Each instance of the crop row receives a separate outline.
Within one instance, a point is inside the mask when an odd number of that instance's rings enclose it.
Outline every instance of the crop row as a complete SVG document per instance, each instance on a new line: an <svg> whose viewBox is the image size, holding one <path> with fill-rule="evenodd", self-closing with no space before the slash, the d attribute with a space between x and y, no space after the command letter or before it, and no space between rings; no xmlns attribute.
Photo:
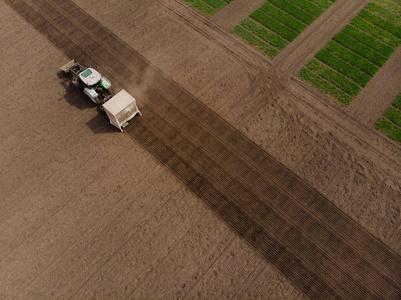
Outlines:
<svg viewBox="0 0 401 300"><path fill-rule="evenodd" d="M360 92L361 88L360 86L343 75L324 64L317 59L313 59L305 66L310 70L321 77L327 80L339 88L347 93L352 96L356 96Z"/></svg>
<svg viewBox="0 0 401 300"><path fill-rule="evenodd" d="M358 41L368 46L381 54L386 57L390 57L393 52L394 52L394 48L381 42L375 38L368 34L351 25L347 25L342 31L344 33Z"/></svg>
<svg viewBox="0 0 401 300"><path fill-rule="evenodd" d="M390 21L386 20L381 17L380 17L365 9L362 9L360 13L358 15L366 20L379 27L398 37L399 38L401 38L401 27L399 27L395 25Z"/></svg>
<svg viewBox="0 0 401 300"><path fill-rule="evenodd" d="M289 27L295 31L299 33L303 31L307 26L306 24L300 21L289 14L280 9L273 5L268 2L267 2L259 9L261 10L268 15L278 20L285 25Z"/></svg>
<svg viewBox="0 0 401 300"><path fill-rule="evenodd" d="M223 8L227 5L227 4L228 3L223 0L202 0L217 10L221 10Z"/></svg>
<svg viewBox="0 0 401 300"><path fill-rule="evenodd" d="M332 1L326 0L309 0L312 2L324 9L326 9L330 7L336 0Z"/></svg>
<svg viewBox="0 0 401 300"><path fill-rule="evenodd" d="M401 93L397 98L393 104L394 106L400 109L401 109Z"/></svg>
<svg viewBox="0 0 401 300"><path fill-rule="evenodd" d="M400 110L395 107L391 106L386 110L385 115L388 118L394 123L400 126L401 126L401 110Z"/></svg>
<svg viewBox="0 0 401 300"><path fill-rule="evenodd" d="M304 79L304 80L309 82L315 87L322 91L323 93L328 94L342 103L342 105L347 106L352 101L352 97L343 91L339 89L335 86L314 73L310 70L306 68L304 68L299 72L299 76Z"/></svg>
<svg viewBox="0 0 401 300"><path fill-rule="evenodd" d="M364 72L348 63L325 49L322 49L315 57L327 65L331 67L340 73L345 74L356 82L362 86L364 86L371 80L371 76L370 76Z"/></svg>
<svg viewBox="0 0 401 300"><path fill-rule="evenodd" d="M395 140L401 143L401 93L390 108L388 108L384 115L375 125L376 128L384 132L390 137Z"/></svg>
<svg viewBox="0 0 401 300"><path fill-rule="evenodd" d="M361 43L342 32L340 32L332 39L349 49L364 57L377 65L381 67L387 60L387 58L379 53L375 51L370 47L362 43Z"/></svg>
<svg viewBox="0 0 401 300"><path fill-rule="evenodd" d="M271 57L278 55L279 51L275 48L273 47L269 44L263 41L259 38L257 37L249 31L244 28L244 27L237 25L232 31L232 32L247 42L252 46L259 50L265 54Z"/></svg>
<svg viewBox="0 0 401 300"><path fill-rule="evenodd" d="M257 22L249 18L247 18L241 22L241 25L248 30L263 40L267 42L280 50L284 49L289 43L289 42Z"/></svg>
<svg viewBox="0 0 401 300"><path fill-rule="evenodd" d="M326 45L325 49L326 49L338 57L352 65L358 68L362 71L372 76L379 70L379 67L374 64L356 53L352 51L340 44L332 40Z"/></svg>
<svg viewBox="0 0 401 300"><path fill-rule="evenodd" d="M314 21L321 13L316 13L316 15L309 12L301 8L289 1L285 0L269 0L272 4L279 8L298 19L299 20L309 25L313 23ZM323 12L324 10L316 6L314 6L316 9ZM306 1L309 3L311 2Z"/></svg>
<svg viewBox="0 0 401 300"><path fill-rule="evenodd" d="M400 15L395 14L377 4L373 2L371 2L367 4L366 9L373 13L386 19L392 23L397 26L401 26L401 19ZM400 13L400 12L401 11L397 12Z"/></svg>
<svg viewBox="0 0 401 300"><path fill-rule="evenodd" d="M394 2L396 1L387 0L374 0L374 4L375 3L383 8L396 15L401 16L401 1L398 1L398 4Z"/></svg>
<svg viewBox="0 0 401 300"><path fill-rule="evenodd" d="M251 14L250 17L259 22L276 33L284 38L289 41L293 41L298 35L298 33L294 31L290 28L286 26L272 17L264 13L262 10L258 9Z"/></svg>
<svg viewBox="0 0 401 300"><path fill-rule="evenodd" d="M391 12L398 15L401 15L401 5L400 7L401 1L398 0L398 2L398 4L396 3L397 1L381 0L374 0L376 4L377 4Z"/></svg>
<svg viewBox="0 0 401 300"><path fill-rule="evenodd" d="M234 28L232 32L238 35L243 39L266 54L273 58L301 33L310 24L336 1L334 0L269 0L263 4L260 8L251 13L251 15ZM269 51L266 51L268 45L271 46ZM255 39L261 39L257 42Z"/></svg>
<svg viewBox="0 0 401 300"><path fill-rule="evenodd" d="M362 18L357 16L351 20L351 24L365 32L369 33L370 35L383 42L393 47L398 47L401 43L401 39L398 38L385 30L381 28L376 26Z"/></svg>
<svg viewBox="0 0 401 300"><path fill-rule="evenodd" d="M375 125L375 127L385 133L391 138L399 142L401 142L401 127L398 126L386 118L382 117Z"/></svg>
<svg viewBox="0 0 401 300"><path fill-rule="evenodd" d="M218 11L209 5L204 2L205 1L199 0L182 0L188 3L197 9L205 15L209 17L216 13Z"/></svg>
<svg viewBox="0 0 401 300"><path fill-rule="evenodd" d="M347 25L327 44L325 48L318 52L313 60L306 65L306 69L312 72L317 76L331 83L352 97L356 96L394 52L396 47L401 44L401 39L397 36L401 34L401 27L394 25L394 21L401 17L401 7L399 7L398 15L388 11L384 6L371 2ZM304 75L305 71L301 70L300 77L316 86L311 80L319 80L310 76L306 79ZM389 0L377 0L380 4L385 3L394 3ZM391 108L388 113L395 119L396 114ZM344 104L343 97L340 99L329 92L335 98ZM319 88L323 92L327 93L323 89ZM392 8L394 12L397 8Z"/></svg>

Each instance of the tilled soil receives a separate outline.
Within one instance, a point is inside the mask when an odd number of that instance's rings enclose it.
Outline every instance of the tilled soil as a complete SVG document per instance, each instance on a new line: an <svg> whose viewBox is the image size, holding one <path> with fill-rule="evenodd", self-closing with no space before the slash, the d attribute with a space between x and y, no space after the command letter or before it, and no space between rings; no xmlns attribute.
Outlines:
<svg viewBox="0 0 401 300"><path fill-rule="evenodd" d="M16 101L9 116L10 126L1 129L5 137L19 147L16 151L8 144L3 144L9 159L0 162L8 168L1 180L4 197L1 202L3 214L2 229L1 284L4 297L35 298L63 297L88 298L125 297L129 298L166 297L260 297L295 298L302 297L301 291L312 297L396 298L400 295L399 182L397 146L348 116L326 98L297 80L290 80L271 62L176 1L140 2L116 1L111 8L107 2L93 6L87 1L74 6L70 1L21 0L8 3L25 18L19 17L5 4L5 17L27 32L27 41L11 38L10 46L34 39L46 48L46 55L15 49L6 53L21 53L21 57L41 58L43 62L51 61L50 67L41 69L49 76L47 87L58 82L66 84L46 89L41 86L40 73L35 81L25 80L14 84L32 89L9 90L6 95L17 99L42 98L35 108L37 114L31 126L18 128L12 136L6 132L32 112L17 112L21 102ZM79 92L69 89L67 82L49 75L67 60L45 38L49 39L64 53L86 65L100 63L105 75L137 97L144 117L135 119L123 135L107 126L107 119L96 111ZM177 176L181 183L156 162L154 156ZM22 63L15 59L10 70L18 78L17 66ZM23 19L34 25L44 36L40 37ZM237 127L244 135L225 122L221 117ZM84 10L96 17L100 24L89 17ZM58 93L57 101L48 103ZM292 170L286 169L276 159Z"/></svg>

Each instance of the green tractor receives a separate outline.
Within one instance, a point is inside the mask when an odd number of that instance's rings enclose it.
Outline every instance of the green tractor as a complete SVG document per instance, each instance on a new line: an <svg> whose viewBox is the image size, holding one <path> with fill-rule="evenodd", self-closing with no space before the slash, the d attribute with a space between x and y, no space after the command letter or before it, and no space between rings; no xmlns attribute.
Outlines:
<svg viewBox="0 0 401 300"><path fill-rule="evenodd" d="M110 90L111 82L92 67L85 68L74 60L70 61L60 69L65 73L72 76L72 83L83 91L83 93L89 97L94 103L100 106L101 110L105 112L109 118L111 124L115 126L121 130L128 125L128 121L132 119L136 114L142 115L137 106L135 98L124 90L121 90L120 92L113 96Z"/></svg>
<svg viewBox="0 0 401 300"><path fill-rule="evenodd" d="M60 69L68 74L73 76L72 80L73 84L82 89L84 94L88 96L95 104L103 104L112 98L110 88L111 84L109 80L93 68L85 68L74 60L72 60Z"/></svg>

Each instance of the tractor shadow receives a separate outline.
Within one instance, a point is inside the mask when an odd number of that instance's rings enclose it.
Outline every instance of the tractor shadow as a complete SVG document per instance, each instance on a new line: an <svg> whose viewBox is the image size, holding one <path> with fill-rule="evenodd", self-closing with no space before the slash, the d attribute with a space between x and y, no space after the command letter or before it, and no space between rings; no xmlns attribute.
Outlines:
<svg viewBox="0 0 401 300"><path fill-rule="evenodd" d="M110 122L106 114L94 103L78 88L71 82L71 78L63 72L59 72L58 77L60 80L60 84L64 87L65 91L63 98L69 105L74 107L80 110L91 109L96 109L98 113L90 120L86 124L92 131L92 132L96 134L112 133L121 132L117 128L110 124Z"/></svg>
<svg viewBox="0 0 401 300"><path fill-rule="evenodd" d="M91 101L85 94L73 84L71 82L70 78L66 77L68 78L63 78L60 82L60 83L64 88L65 89L65 93L63 98L67 101L68 104L77 108L80 110L83 110L89 108L97 108L96 104Z"/></svg>

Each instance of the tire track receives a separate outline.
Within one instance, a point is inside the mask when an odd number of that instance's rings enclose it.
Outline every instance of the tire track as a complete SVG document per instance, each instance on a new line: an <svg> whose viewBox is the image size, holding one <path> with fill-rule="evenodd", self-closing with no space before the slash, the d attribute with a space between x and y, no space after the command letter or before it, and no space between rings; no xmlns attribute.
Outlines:
<svg viewBox="0 0 401 300"><path fill-rule="evenodd" d="M153 99L157 106L162 108L164 119L172 120L176 125L185 135L190 136L194 144L198 145L202 148L218 161L216 163L224 167L228 173L233 175L250 189L252 189L258 196L261 199L272 207L277 207L278 211L294 224L300 228L308 228L302 232L336 259L345 256L347 267L358 273L361 264L371 273L375 273L374 269L369 262L364 261L363 257L353 248L342 242L338 235L333 233L312 216L310 216L310 212L297 203L292 201L289 196L272 183L270 179L265 177L260 173L247 166L243 159L220 142L215 137L208 135L202 135L202 129L199 124L192 121L184 116L175 114L174 107L169 106L165 103L160 103L155 99L161 95L154 95ZM162 120L157 121L148 126L161 133L170 134L164 131L170 126ZM375 279L369 284L381 286L379 282L385 283L380 274L376 274ZM176 151L189 148L189 144L181 147L177 147ZM165 141L173 141L175 137L169 136L164 138ZM190 157L191 160L198 159L201 155ZM201 163L202 166L206 165L208 160ZM151 120L151 118L146 118L146 121ZM219 181L218 176L214 180Z"/></svg>
<svg viewBox="0 0 401 300"><path fill-rule="evenodd" d="M292 280L306 293L312 298L340 299L340 298L332 288L330 287L307 267L281 244L269 235L262 227L257 224L239 207L228 198L216 189L213 184L191 167L189 163L182 158L172 149L167 145L139 121L136 125L127 127L127 131L130 131L131 136L141 144L161 162L165 165L180 179L198 196L203 200L240 235L244 238L281 271Z"/></svg>
<svg viewBox="0 0 401 300"><path fill-rule="evenodd" d="M165 111L174 113L179 120L187 115L191 116L192 120L197 121L202 134L209 136L213 139L218 138L227 149L233 149L236 154L241 158L246 166L251 169L255 169L263 174L260 178L272 180L270 182L266 181L265 184L276 188L280 187L279 192L282 194L287 189L292 201L296 200L306 205L312 214L317 214L320 221L327 224L327 228L335 228L334 234L341 233L339 241L346 246L349 242L363 254L358 256L362 257L368 253L368 258L379 271L371 269L367 265L362 266L361 270L368 270L367 275L372 277L372 271L377 274L376 278L380 278L381 274L376 273L381 272L388 276L393 277L396 282L399 280L399 268L397 274L397 268L400 264L400 258L394 253L366 232L332 205L323 197L308 186L297 177L278 163L266 153L234 129L228 124L173 82L166 76L160 72L142 57L136 53L124 43L120 41L124 55L119 56L120 47L116 47L119 52L115 54L101 43L95 40L87 33L69 21L67 17L58 11L53 10L43 1L34 0L32 2L45 12L47 16L51 17L52 21L60 27L70 29L66 33L73 36L79 46L101 60L113 74L118 74L124 78L125 83L130 82L136 82L145 80L138 74L134 74L134 70L142 71L150 67L153 75L156 75L157 88L166 92L166 89L171 96L167 99L174 103L180 109L174 109L174 106L170 106L170 110ZM233 203L225 195L220 192L214 190L213 194L218 193L223 202L229 201L225 206L226 211L220 212L216 204L210 203L211 207L217 209L217 213L221 214L226 221L230 224L252 244L261 252L265 251L259 239L270 235L263 228L253 222L253 211L249 214L243 211L237 202ZM208 192L202 186L192 187L193 183L186 180L186 172L182 173L182 166L176 169L175 165L169 167L180 178L201 198L207 202L208 197ZM257 226L247 230L259 232L260 236L252 236L256 241L249 240L250 237L243 230L235 227L237 223L232 221L227 215L227 212L234 211L238 212L236 220L245 220L249 226ZM307 294L311 293L311 289L306 287L303 283L299 282L300 278L293 274L286 271L286 266L279 263L280 259L272 257L272 255L269 251L268 259L279 264L279 269L293 280ZM152 100L152 106L154 105L166 103L167 97L159 91L153 88L148 90L146 94L148 98ZM36 26L41 30L47 32L47 35L55 32L54 28L36 16L36 19L32 18L33 12L25 12L28 16L28 21L35 22L41 22L42 26ZM392 284L390 279L387 288L383 288L384 292L388 292L387 296L391 299L391 295L399 295L399 286ZM213 177L207 178L195 179L200 182L204 182L206 186L210 185L223 184L218 180L222 177L218 176L213 181ZM345 222L348 230L344 238L344 224L335 223L339 220L326 219L331 215L340 216ZM108 33L104 37L105 44L119 40L105 29L99 31ZM370 251L358 245L361 239L365 244L373 242L376 246L375 251ZM92 35L102 36L96 30L103 27L92 19L87 17L92 20ZM140 139L141 144L157 157L160 156L156 149L151 148L151 145L146 146L146 139ZM69 11L68 16L73 17L75 13L80 16L85 15L80 9ZM133 126L129 126L126 130L132 133L136 133L137 125L143 121L139 121ZM217 157L216 160L217 167L224 165L226 158ZM15 7L24 13L24 1L18 1ZM160 157L160 160L167 165L170 163L171 158ZM145 127L144 131L138 133L143 135L150 134L151 130ZM55 41L57 45L63 45L63 43L54 38L53 34L50 34ZM230 182L226 182L222 190L231 187ZM348 282L352 282L357 291L358 282L353 282L352 277ZM74 53L81 52L76 49L70 47L69 51ZM189 161L193 164L198 163L195 156ZM325 291L331 290L324 286L324 280L320 285ZM224 169L221 174L231 176L231 174ZM133 60L139 61L139 69L136 68ZM346 292L338 290L339 295L347 296ZM162 102L154 103L153 100L161 98ZM289 261L295 261L300 258L294 256ZM294 254L290 252L283 256L290 257ZM375 285L376 293L382 290ZM241 188L245 183L238 183L238 188ZM200 147L196 143L191 142L194 147ZM313 276L317 276L313 271L309 271ZM368 287L369 280L363 284ZM60 38L60 31L55 36ZM174 119L175 126L180 127ZM303 266L299 266L300 270L306 268ZM257 197L253 197L254 201L258 201ZM156 141L163 138L155 137ZM170 149L173 154L178 155L174 151ZM280 243L277 247L281 248L283 247ZM362 281L370 278L358 279ZM365 296L374 296L368 293ZM333 295L333 290L328 294ZM144 118L144 120L150 120L150 118ZM184 146L183 153L186 154ZM313 219L312 215L307 217ZM300 227L304 232L305 228ZM69 1L64 1L64 3L69 3ZM223 136L219 132L224 132ZM231 209L230 205L235 205ZM385 255L390 253L390 257ZM131 59L132 55L136 57ZM275 238L269 237L271 239L275 240ZM331 274L325 274L330 277ZM207 140L205 144L209 144ZM298 254L302 256L302 252ZM332 262L334 267L335 262ZM331 270L335 273L334 269Z"/></svg>
<svg viewBox="0 0 401 300"><path fill-rule="evenodd" d="M286 196L275 190L270 186L263 188L256 185L263 185L263 182L256 182L252 189L257 191L262 189L261 193L257 195L225 169L216 161L204 152L201 147L194 145L178 131L150 110L145 109L149 117L141 121L149 128L152 128L165 143L187 161L191 161L193 168L213 183L217 190L237 205L269 234L277 239L315 272L338 289L345 298L369 298L369 292L349 275L346 270L330 259L321 248L315 245L307 238L305 230L301 227L296 228L289 219L282 215L284 209L291 210L291 204L287 201ZM375 287L379 287L386 282L379 277L374 278L380 283L370 282ZM261 198L266 201L270 201L282 208L279 212L271 205L266 204ZM381 289L378 294L388 292ZM250 176L249 180L258 180ZM308 221L308 215L303 217ZM397 294L393 289L392 293Z"/></svg>

